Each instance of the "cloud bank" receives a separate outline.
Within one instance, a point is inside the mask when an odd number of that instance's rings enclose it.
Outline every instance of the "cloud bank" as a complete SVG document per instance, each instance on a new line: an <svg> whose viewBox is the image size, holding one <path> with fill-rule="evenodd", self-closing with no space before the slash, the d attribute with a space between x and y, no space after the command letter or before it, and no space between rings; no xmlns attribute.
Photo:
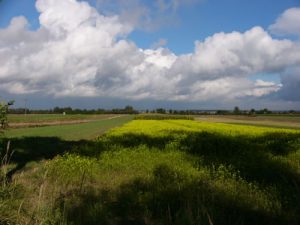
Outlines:
<svg viewBox="0 0 300 225"><path fill-rule="evenodd" d="M101 13L87 3L74 0L36 0L36 7L40 14L40 28L35 31L28 30L28 20L22 16L13 18L7 28L0 30L0 90L13 94L43 94L55 97L109 97L133 100L143 100L147 99L171 101L228 101L249 98L260 98L276 93L283 99L291 101L300 101L300 95L299 91L300 45L295 41L274 39L267 31L260 27L254 27L245 32L219 33L207 38L203 41L196 41L194 51L189 54L177 55L160 45L153 49L140 49L127 37L135 28L133 24L123 20L120 15L105 15ZM299 28L287 25L299 19L293 11L298 9L287 10L271 27L273 31L295 32ZM261 80L252 80L252 75L270 73L282 74L282 83ZM176 1L165 6L166 1L158 1L162 10L176 7Z"/></svg>
<svg viewBox="0 0 300 225"><path fill-rule="evenodd" d="M296 8L291 8L283 12L280 16L276 21L275 23L270 26L270 29L273 33L283 35L295 35L300 36L300 7L294 7Z"/></svg>

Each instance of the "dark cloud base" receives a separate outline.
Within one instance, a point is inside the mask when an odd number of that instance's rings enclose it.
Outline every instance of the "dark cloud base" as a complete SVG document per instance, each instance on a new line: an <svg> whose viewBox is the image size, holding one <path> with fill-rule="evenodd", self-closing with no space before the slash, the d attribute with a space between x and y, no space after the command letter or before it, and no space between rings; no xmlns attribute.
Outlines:
<svg viewBox="0 0 300 225"><path fill-rule="evenodd" d="M152 100L151 99L141 100L132 100L116 98L98 97L77 97L55 98L49 96L23 95L23 96L4 93L0 93L1 99L4 100L15 100L14 108L23 108L25 104L24 100L26 99L27 107L31 109L48 109L56 107L68 107L84 109L96 109L100 108L104 109L123 108L128 105L131 105L135 108L141 110L161 108L183 110L189 109L200 110L213 110L222 109L229 110L234 108L234 106L238 106L242 109L249 109L253 108L258 109L267 108L273 110L300 110L300 100L294 101L295 102L278 99L279 95L277 94L273 94L267 98L263 97L259 99L255 98L240 99L232 102L225 102L222 104L215 102L209 101L197 102Z"/></svg>

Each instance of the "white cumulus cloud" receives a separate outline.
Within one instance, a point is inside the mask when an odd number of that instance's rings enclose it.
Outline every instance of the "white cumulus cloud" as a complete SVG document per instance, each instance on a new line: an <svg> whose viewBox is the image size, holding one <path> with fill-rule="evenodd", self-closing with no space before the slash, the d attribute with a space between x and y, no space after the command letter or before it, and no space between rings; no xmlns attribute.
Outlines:
<svg viewBox="0 0 300 225"><path fill-rule="evenodd" d="M296 8L291 8L284 11L276 21L276 22L269 27L272 32L278 34L284 35L288 35L293 34L291 35L296 35L300 36L300 7L294 7Z"/></svg>
<svg viewBox="0 0 300 225"><path fill-rule="evenodd" d="M271 37L269 33L260 27L255 27L245 32L218 33L201 41L195 41L195 51L189 54L177 55L162 46L155 49L140 49L127 37L134 27L125 22L117 15L103 15L87 3L74 0L37 0L36 6L40 14L40 21L41 27L35 31L29 31L27 19L23 17L13 18L9 26L0 30L0 91L16 94L44 94L56 97L76 96L81 97L111 97L134 100L146 99L176 101L202 101L217 100L222 101L249 97L261 97L275 92L280 93L289 82L284 80L283 84L261 80L252 81L249 77L257 73L281 73L292 67L299 66L300 60L300 48L298 43L290 40L278 40Z"/></svg>

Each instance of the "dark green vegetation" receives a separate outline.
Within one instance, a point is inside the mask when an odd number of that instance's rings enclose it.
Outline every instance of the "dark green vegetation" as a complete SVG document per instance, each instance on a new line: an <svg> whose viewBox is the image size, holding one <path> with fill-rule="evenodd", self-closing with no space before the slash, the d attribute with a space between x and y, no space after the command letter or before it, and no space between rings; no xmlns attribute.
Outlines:
<svg viewBox="0 0 300 225"><path fill-rule="evenodd" d="M295 130L266 128L250 126L221 124L183 120L135 120L92 141L74 141L45 137L27 137L12 139L11 148L14 152L9 163L2 165L1 172L5 178L0 189L0 224L133 224L187 224L258 225L262 224L287 225L300 225L300 132ZM1 146L7 146L5 139Z"/></svg>
<svg viewBox="0 0 300 225"><path fill-rule="evenodd" d="M7 127L8 123L7 114L9 107L10 106L14 103L13 101L7 102L9 103L3 101L1 102L0 103L0 133Z"/></svg>
<svg viewBox="0 0 300 225"><path fill-rule="evenodd" d="M87 115L87 114L91 115L108 114L134 114L138 112L132 107L133 106L128 105L123 108L115 108L110 110L104 109L76 109L69 107L55 107L52 109L37 109L17 108L13 108L9 109L9 113L14 114L20 114L18 115L25 114L60 114L65 113L69 115L72 114L83 114Z"/></svg>

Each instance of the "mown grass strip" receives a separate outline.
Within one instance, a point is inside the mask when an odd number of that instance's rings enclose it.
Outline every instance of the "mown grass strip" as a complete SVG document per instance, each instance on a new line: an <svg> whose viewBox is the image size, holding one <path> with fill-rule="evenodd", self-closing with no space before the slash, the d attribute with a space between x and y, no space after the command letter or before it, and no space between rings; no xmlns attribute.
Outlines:
<svg viewBox="0 0 300 225"><path fill-rule="evenodd" d="M86 123L67 125L60 125L30 128L9 129L5 134L6 138L25 137L29 137L33 136L38 137L58 137L65 140L93 139L102 134L108 130L115 127L120 126L129 121L132 120L132 116L122 116L114 118L95 121Z"/></svg>

